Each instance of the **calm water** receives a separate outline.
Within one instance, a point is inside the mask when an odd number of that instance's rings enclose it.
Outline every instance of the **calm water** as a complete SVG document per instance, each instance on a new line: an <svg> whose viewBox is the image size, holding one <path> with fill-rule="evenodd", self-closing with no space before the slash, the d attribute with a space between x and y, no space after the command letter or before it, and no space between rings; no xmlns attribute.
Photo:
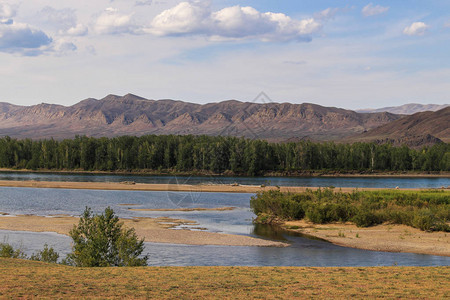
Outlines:
<svg viewBox="0 0 450 300"><path fill-rule="evenodd" d="M450 186L450 178L419 178L415 177L407 178L390 178L368 177L359 178L355 177L238 177L206 176L202 177L194 176L159 176L137 175L111 175L81 174L39 173L0 172L0 180L25 180L48 181L64 181L87 182L110 182L133 181L140 183L171 184L198 184L203 183L230 184L235 182L246 185L259 185L264 184L268 185L289 186L326 187L332 186L339 187L355 187L384 188L392 188L398 186L401 188L437 188Z"/></svg>
<svg viewBox="0 0 450 300"><path fill-rule="evenodd" d="M400 253L390 253L360 250L336 246L323 241L310 239L277 231L273 227L262 226L254 227L251 221L254 216L249 207L250 194L209 193L166 192L114 191L14 188L0 188L0 211L12 214L32 214L46 216L57 214L79 215L88 205L96 212L102 212L106 206L111 206L119 216L127 218L135 216L157 217L162 216L194 220L210 231L239 234L286 241L292 244L288 248L206 246L196 246L146 243L146 251L150 257L149 264L166 266L209 265L282 266L385 266L393 265L424 266L450 265L450 257L445 257ZM39 250L47 243L61 253L66 255L70 250L70 241L68 237L52 233L39 233L0 231L0 242L4 241L23 248L28 255ZM128 210L127 206L119 205L124 203L133 204L133 208L219 207L234 206L237 210L221 212L210 211L198 212L136 212Z"/></svg>

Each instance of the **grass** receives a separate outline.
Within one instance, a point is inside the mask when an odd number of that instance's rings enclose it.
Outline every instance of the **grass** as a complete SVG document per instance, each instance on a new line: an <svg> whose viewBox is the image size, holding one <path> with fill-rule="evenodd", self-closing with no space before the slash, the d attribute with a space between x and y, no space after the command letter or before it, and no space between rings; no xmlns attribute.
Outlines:
<svg viewBox="0 0 450 300"><path fill-rule="evenodd" d="M310 190L300 193L283 193L275 190L261 192L252 198L250 204L254 212L258 217L257 222L266 223L276 222L278 220L300 220L305 218L314 223L321 224L336 222L353 222L360 227L366 227L387 222L406 225L428 231L443 231L450 232L450 192L442 190L422 190L416 191L394 190L360 191L344 192L326 188L314 191Z"/></svg>
<svg viewBox="0 0 450 300"><path fill-rule="evenodd" d="M441 299L450 297L450 267L388 267L350 268L262 267L164 267L78 268L25 260L0 258L0 298L151 298L180 298L184 299L215 298L258 298L285 299L302 297L365 298L437 298Z"/></svg>

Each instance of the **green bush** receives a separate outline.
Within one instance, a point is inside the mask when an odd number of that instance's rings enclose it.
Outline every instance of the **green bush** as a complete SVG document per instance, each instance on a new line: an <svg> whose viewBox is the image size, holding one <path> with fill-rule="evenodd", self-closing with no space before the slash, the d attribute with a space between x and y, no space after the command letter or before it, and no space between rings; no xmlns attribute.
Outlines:
<svg viewBox="0 0 450 300"><path fill-rule="evenodd" d="M133 228L129 229L123 227L123 223L118 218L110 207L106 208L104 213L100 215L93 215L91 209L87 207L79 221L78 225L73 228L69 234L73 240L73 244L72 251L62 263L80 267L137 266L147 266L148 256L141 256L144 249L144 239L139 240Z"/></svg>
<svg viewBox="0 0 450 300"><path fill-rule="evenodd" d="M363 209L359 209L355 215L353 216L351 220L359 227L369 227L378 224L382 223L382 219L374 213L370 211Z"/></svg>
<svg viewBox="0 0 450 300"><path fill-rule="evenodd" d="M45 262L50 263L57 263L58 257L59 259L59 255L51 246L50 249L46 243L44 246L44 249L39 251L35 254L33 253L30 258L32 260Z"/></svg>
<svg viewBox="0 0 450 300"><path fill-rule="evenodd" d="M5 258L16 258L25 259L26 257L25 253L20 249L14 249L10 244L6 243L0 243L0 257Z"/></svg>
<svg viewBox="0 0 450 300"><path fill-rule="evenodd" d="M364 227L371 226L385 222L396 224L402 224L429 231L443 231L450 232L450 193L438 190L420 191L405 191L389 190L367 191L355 191L347 193L330 189L319 189L315 191L310 190L300 193L282 193L278 190L262 192L253 197L250 204L253 211L258 216L263 213L274 219L284 219L291 220L307 218L312 222L321 224L333 222L342 222L353 221L357 226Z"/></svg>

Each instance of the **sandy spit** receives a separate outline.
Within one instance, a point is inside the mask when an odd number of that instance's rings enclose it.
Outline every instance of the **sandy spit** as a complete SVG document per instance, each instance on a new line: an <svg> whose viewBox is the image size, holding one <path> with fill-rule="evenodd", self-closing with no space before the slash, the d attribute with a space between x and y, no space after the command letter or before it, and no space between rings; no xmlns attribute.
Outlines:
<svg viewBox="0 0 450 300"><path fill-rule="evenodd" d="M154 211L158 212L171 211L188 212L203 211L230 211L236 209L235 207L221 207L217 208L187 208L167 209L137 209L129 208L130 211Z"/></svg>
<svg viewBox="0 0 450 300"><path fill-rule="evenodd" d="M0 180L0 187L13 187L36 188L49 188L72 189L110 190L121 190L144 191L172 191L195 192L217 192L240 193L256 193L261 191L274 190L279 189L283 192L303 192L307 189L315 190L319 187L292 187L286 186L278 188L273 186L269 186L263 187L255 185L205 185L201 184L197 185L178 184L149 184L139 183L133 184L109 182L69 182L47 181L20 181ZM344 192L350 192L356 189L354 188L339 188ZM382 190L378 188L358 188L358 190Z"/></svg>
<svg viewBox="0 0 450 300"><path fill-rule="evenodd" d="M238 235L215 233L200 231L176 230L168 229L178 225L196 225L197 223L193 221L167 218L144 218L122 219L125 226L135 228L137 235L141 238L145 238L145 242L197 245L212 245L235 246L261 246L284 247L288 246L288 244ZM79 218L67 216L54 216L48 217L24 215L0 217L0 229L5 230L40 232L55 232L61 234L67 235L74 225L78 223Z"/></svg>
<svg viewBox="0 0 450 300"><path fill-rule="evenodd" d="M360 228L352 224L342 224L338 223L328 224L313 224L302 219L301 221L291 221L285 222L283 226L289 230L320 238L341 246L369 250L391 252L402 252L446 256L450 256L450 233L442 232L426 232L418 229L403 225L384 224L366 228Z"/></svg>

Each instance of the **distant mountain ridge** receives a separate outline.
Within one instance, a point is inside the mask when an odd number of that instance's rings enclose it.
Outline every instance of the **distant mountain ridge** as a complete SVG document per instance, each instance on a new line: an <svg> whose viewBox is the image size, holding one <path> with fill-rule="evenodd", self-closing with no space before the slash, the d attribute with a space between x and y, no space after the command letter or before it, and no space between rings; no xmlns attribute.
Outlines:
<svg viewBox="0 0 450 300"><path fill-rule="evenodd" d="M406 104L399 106L379 108L380 109L366 109L356 110L357 112L364 113L372 113L387 112L395 114L411 115L419 112L432 111L437 111L449 106L450 106L450 104L445 104L441 105L435 104L429 104L425 105L416 103L409 103L411 104Z"/></svg>
<svg viewBox="0 0 450 300"><path fill-rule="evenodd" d="M329 140L336 140L369 130L399 119L401 116L385 112L372 114L360 113L349 110L306 103L302 104L278 103L259 104L232 100L204 105L172 100L150 100L130 94L123 96L109 95L100 100L88 98L72 106L65 106L45 103L31 106L20 106L7 103L0 103L0 136L8 135L19 138L72 138L76 135L85 135L97 137L104 136L157 134L194 134L243 136L250 138L261 138L273 141L284 141L290 139L308 139L320 141Z"/></svg>
<svg viewBox="0 0 450 300"><path fill-rule="evenodd" d="M432 145L438 142L450 142L450 106L435 112L430 111L417 113L394 121L368 131L352 138L353 141L367 141L390 142L394 144L405 144L412 146Z"/></svg>

